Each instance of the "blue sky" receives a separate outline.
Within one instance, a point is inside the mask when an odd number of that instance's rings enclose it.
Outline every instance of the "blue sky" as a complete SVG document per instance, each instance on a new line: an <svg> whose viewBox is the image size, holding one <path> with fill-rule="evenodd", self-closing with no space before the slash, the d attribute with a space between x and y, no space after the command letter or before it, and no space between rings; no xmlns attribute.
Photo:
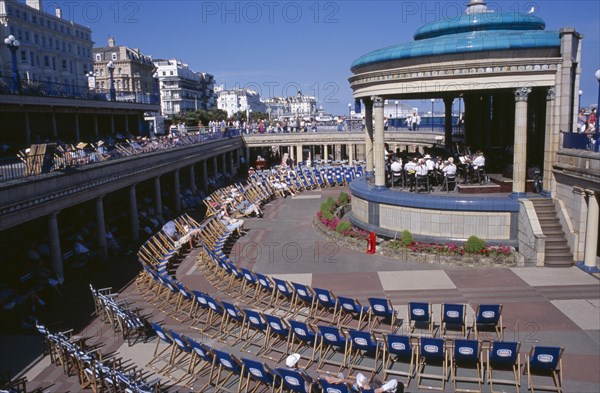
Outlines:
<svg viewBox="0 0 600 393"><path fill-rule="evenodd" d="M155 58L176 58L188 63L193 70L211 73L227 87L241 86L256 89L264 97L296 94L298 87L304 94L316 96L325 109L335 114L345 114L352 95L347 79L351 74L349 69L352 62L361 55L382 47L411 41L415 30L423 24L436 20L455 17L462 13L468 0L458 1L282 1L272 0L244 1L150 0L123 1L107 0L72 0L44 1L44 10L53 12L55 5L60 3L64 18L92 27L95 46L105 46L109 35L114 36L118 45L134 47ZM488 6L498 12L527 12L533 5L536 15L546 20L546 30L557 30L562 27L574 27L585 36L583 41L582 74L583 105L597 102L598 84L593 74L600 66L600 6L597 0L575 1L546 0L542 1L488 1ZM429 101L414 104L428 109Z"/></svg>

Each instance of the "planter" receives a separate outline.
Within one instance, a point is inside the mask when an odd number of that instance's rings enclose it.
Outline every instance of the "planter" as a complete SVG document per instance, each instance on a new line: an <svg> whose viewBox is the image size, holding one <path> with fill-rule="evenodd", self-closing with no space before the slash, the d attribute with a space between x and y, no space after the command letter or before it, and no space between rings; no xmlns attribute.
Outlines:
<svg viewBox="0 0 600 393"><path fill-rule="evenodd" d="M513 267L517 266L517 257L516 253L506 256L498 256L488 257L480 255L472 254L459 255L453 254L416 253L409 250L393 248L383 245L381 254L398 259L404 262L417 262L430 263L459 266L480 267Z"/></svg>
<svg viewBox="0 0 600 393"><path fill-rule="evenodd" d="M362 239L358 239L342 235L333 230L331 230L326 226L322 223L321 223L317 217L314 217L313 224L316 230L322 234L329 240L340 246L342 246L358 251L365 252L367 247L367 241Z"/></svg>

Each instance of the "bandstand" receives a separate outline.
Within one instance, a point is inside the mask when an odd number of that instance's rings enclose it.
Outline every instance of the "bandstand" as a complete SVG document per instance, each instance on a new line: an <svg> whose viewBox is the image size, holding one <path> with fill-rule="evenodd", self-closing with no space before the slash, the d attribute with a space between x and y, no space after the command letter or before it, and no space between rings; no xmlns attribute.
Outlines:
<svg viewBox="0 0 600 393"><path fill-rule="evenodd" d="M543 197L555 197L557 186L553 171L561 131L571 131L575 121L578 96L581 35L571 28L564 28L559 31L547 31L543 20L531 14L492 12L482 0L471 0L462 16L425 24L416 31L413 41L376 50L362 56L353 62L349 80L355 100L361 100L365 108L366 129L365 134L367 179L356 180L351 186L353 197L352 222L359 227L392 237L407 228L418 239L433 241L463 241L471 235L476 235L490 242L518 246L531 224L528 214L527 170L535 165L543 170ZM452 148L452 110L455 100L464 99L464 143L474 150L505 152L512 160L512 192L467 196L460 194L435 195L400 192L386 188L385 163L384 100L434 99L443 101L445 110L445 145Z"/></svg>

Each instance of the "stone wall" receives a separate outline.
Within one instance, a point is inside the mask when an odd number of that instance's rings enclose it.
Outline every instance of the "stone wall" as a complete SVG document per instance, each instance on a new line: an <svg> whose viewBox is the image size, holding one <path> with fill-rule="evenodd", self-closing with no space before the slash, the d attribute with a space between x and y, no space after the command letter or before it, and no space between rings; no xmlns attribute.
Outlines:
<svg viewBox="0 0 600 393"><path fill-rule="evenodd" d="M526 264L533 264L537 266L543 266L545 257L545 235L543 235L541 227L536 214L535 209L531 201L525 199L520 201L520 207L518 221L518 232L519 252L523 257Z"/></svg>

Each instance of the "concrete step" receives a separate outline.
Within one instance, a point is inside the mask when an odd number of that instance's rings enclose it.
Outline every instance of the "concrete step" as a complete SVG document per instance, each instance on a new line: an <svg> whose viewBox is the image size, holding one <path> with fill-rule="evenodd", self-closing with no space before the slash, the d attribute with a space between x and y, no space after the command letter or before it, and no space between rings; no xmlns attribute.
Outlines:
<svg viewBox="0 0 600 393"><path fill-rule="evenodd" d="M544 266L549 267L571 267L574 265L573 261L566 258L551 259L547 258L546 259L544 263Z"/></svg>

